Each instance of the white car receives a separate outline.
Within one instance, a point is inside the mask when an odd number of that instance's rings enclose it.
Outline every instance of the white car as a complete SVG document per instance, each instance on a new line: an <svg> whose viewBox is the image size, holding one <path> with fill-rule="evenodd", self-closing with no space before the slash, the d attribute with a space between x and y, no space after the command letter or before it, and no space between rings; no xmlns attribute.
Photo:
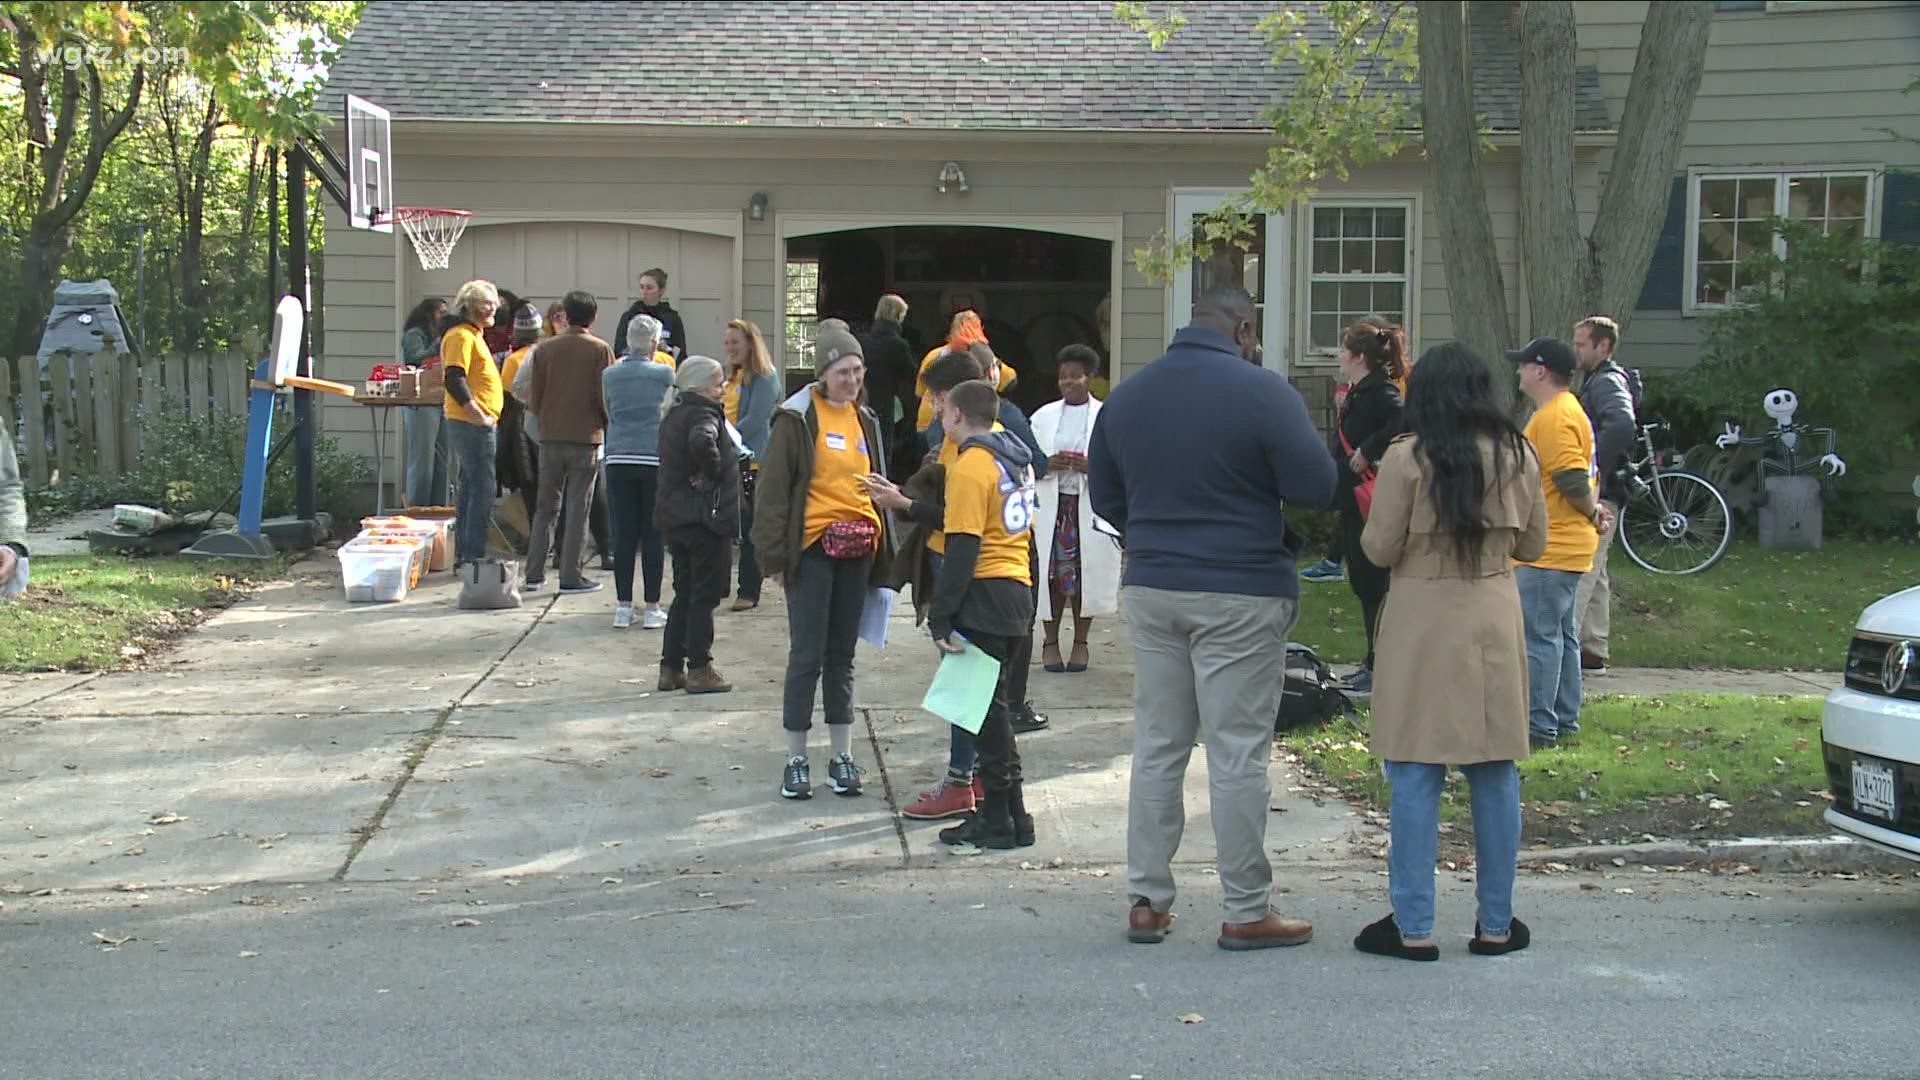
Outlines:
<svg viewBox="0 0 1920 1080"><path fill-rule="evenodd" d="M1848 650L1843 687L1827 695L1823 712L1823 754L1833 801L1824 818L1832 827L1876 847L1920 862L1920 586L1888 596L1865 609Z"/></svg>

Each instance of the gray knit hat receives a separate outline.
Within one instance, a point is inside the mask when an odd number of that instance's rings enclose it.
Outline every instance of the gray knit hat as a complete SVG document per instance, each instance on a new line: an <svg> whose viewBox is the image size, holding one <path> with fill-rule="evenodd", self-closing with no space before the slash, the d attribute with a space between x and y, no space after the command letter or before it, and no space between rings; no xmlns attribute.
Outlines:
<svg viewBox="0 0 1920 1080"><path fill-rule="evenodd" d="M817 377L822 377L833 364L848 356L864 357L862 347L845 322L838 319L829 319L820 323L816 331L814 365Z"/></svg>

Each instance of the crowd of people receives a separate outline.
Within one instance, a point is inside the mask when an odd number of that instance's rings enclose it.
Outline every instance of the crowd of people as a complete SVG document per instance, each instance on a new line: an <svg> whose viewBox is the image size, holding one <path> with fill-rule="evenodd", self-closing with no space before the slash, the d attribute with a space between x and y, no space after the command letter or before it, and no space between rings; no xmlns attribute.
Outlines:
<svg viewBox="0 0 1920 1080"><path fill-rule="evenodd" d="M1457 343L1434 347L1414 363L1404 329L1382 318L1359 320L1341 335L1339 416L1323 442L1294 386L1261 366L1256 308L1238 288L1209 290L1164 354L1098 399L1101 353L1072 344L1055 357L1059 398L1028 417L1002 395L1015 379L970 310L955 314L946 340L915 362L901 332L907 302L889 293L864 334L833 318L815 328L812 380L787 394L753 322L728 322L719 360L685 352L685 327L661 295L665 273L650 271L612 346L594 336L595 298L575 291L545 315L482 280L465 284L450 305L425 300L408 320L402 350L410 359L436 348L448 386L443 416L409 421L424 451L445 444L460 465L458 561L484 558L503 415L517 410L514 438L532 441L533 522L524 587L537 591L557 546L562 592L597 590L581 567L596 500L613 524L599 551L616 575L615 627L632 626L635 554L641 566L642 628L663 630L658 689L707 695L732 689L715 667L715 611L732 591L737 612L757 607L764 582L784 591L788 636L779 796L797 801L814 795L811 736L818 693L828 734L825 786L837 796L861 795L863 770L853 755L855 652L868 606L885 590L908 596L940 655L978 649L1001 666L979 733L951 724L945 777L902 809L907 818L958 821L939 835L947 844L994 851L1035 843L1017 738L1049 726L1027 695L1037 637L1044 672L1086 672L1092 621L1125 610L1134 656L1135 729L1129 815L1129 939L1154 943L1170 930L1186 771L1195 744L1206 746L1225 917L1218 944L1232 950L1304 944L1312 925L1273 911L1265 834L1270 746L1300 594L1302 540L1288 509L1336 510L1335 560L1362 606L1367 656L1346 685L1372 697L1372 742L1392 788L1391 913L1358 933L1358 949L1416 960L1436 958L1433 872L1442 786L1449 768L1464 772L1472 792L1479 906L1472 951L1492 955L1526 947L1531 933L1512 911L1520 828L1518 760L1577 738L1583 674L1605 664L1606 559L1635 422L1629 378L1612 358L1619 327L1603 316L1506 354L1533 412L1523 429L1508 417L1485 361ZM409 462L408 497L431 497L443 479L426 460ZM496 356L488 341L503 310L513 328ZM660 608L665 567L672 567L672 603Z"/></svg>

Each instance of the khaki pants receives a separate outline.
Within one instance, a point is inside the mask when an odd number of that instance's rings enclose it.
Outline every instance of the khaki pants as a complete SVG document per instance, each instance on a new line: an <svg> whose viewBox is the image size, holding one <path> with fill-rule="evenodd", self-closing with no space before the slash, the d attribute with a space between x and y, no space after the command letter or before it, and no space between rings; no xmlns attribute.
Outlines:
<svg viewBox="0 0 1920 1080"><path fill-rule="evenodd" d="M1260 921L1269 911L1272 871L1265 849L1273 736L1284 681L1286 640L1298 617L1298 601L1254 596L1174 592L1127 586L1122 595L1135 653L1135 741L1130 790L1128 845L1129 897L1147 899L1156 911L1168 911L1176 896L1172 865L1185 826L1184 777L1196 740L1206 745L1211 813L1226 922Z"/></svg>
<svg viewBox="0 0 1920 1080"><path fill-rule="evenodd" d="M1609 656L1610 608L1610 580L1608 572L1608 556L1618 531L1619 504L1603 500L1604 504L1615 515L1615 527L1602 537L1595 555L1593 569L1581 577L1576 595L1575 607L1580 646L1583 653L1590 653L1605 661Z"/></svg>

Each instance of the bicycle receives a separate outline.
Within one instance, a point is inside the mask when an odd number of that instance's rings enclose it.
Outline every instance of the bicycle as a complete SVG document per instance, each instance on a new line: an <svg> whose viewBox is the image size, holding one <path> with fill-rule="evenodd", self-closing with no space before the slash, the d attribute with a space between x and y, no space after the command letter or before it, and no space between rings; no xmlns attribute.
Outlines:
<svg viewBox="0 0 1920 1080"><path fill-rule="evenodd" d="M1654 447L1653 434L1669 429L1665 422L1639 425L1640 457L1624 467L1629 492L1617 522L1621 543L1634 563L1652 573L1677 576L1704 572L1725 557L1733 537L1733 512L1725 495L1709 479L1692 472L1662 468L1662 456Z"/></svg>

